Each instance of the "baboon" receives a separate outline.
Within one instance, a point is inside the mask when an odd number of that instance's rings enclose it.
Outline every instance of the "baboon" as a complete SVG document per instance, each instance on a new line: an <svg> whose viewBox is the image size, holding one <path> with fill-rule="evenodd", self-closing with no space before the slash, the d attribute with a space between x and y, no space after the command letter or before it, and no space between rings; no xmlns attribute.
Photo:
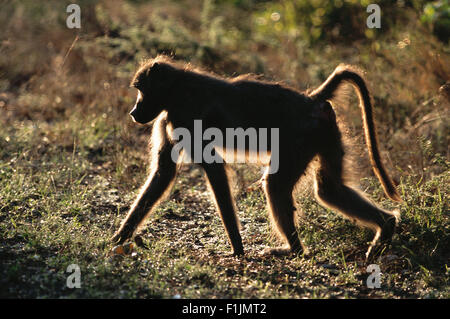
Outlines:
<svg viewBox="0 0 450 319"><path fill-rule="evenodd" d="M177 163L170 155L176 142L171 135L173 129L183 127L193 132L193 121L201 118L204 128L215 127L223 131L227 128L240 128L262 127L279 129L279 170L273 174L266 171L262 179L273 226L286 246L266 249L265 253L277 255L290 253L305 254L307 250L300 241L294 222L295 207L293 197L293 189L311 161L318 158L314 184L315 196L322 205L338 211L355 222L370 228L376 233L368 252L377 241L389 242L394 232L399 212L388 212L372 204L362 193L344 184L343 160L344 150L335 114L330 102L345 82L352 84L358 94L362 115L366 142L373 170L380 181L387 196L396 201L401 201L399 194L384 167L380 157L370 95L364 80L358 71L351 66L339 65L323 84L315 90L303 93L281 84L261 80L251 76L242 76L234 78L223 78L194 68L165 56L159 56L143 63L132 79L131 86L138 90L137 102L130 113L135 122L143 124L153 121L151 137L151 172L139 195L112 240L120 245L135 236L136 229L170 189L177 173ZM224 225L234 254L239 255L244 253L243 246L225 162L203 163L198 163L204 170L212 191L214 200ZM274 145L269 145L270 152Z"/></svg>

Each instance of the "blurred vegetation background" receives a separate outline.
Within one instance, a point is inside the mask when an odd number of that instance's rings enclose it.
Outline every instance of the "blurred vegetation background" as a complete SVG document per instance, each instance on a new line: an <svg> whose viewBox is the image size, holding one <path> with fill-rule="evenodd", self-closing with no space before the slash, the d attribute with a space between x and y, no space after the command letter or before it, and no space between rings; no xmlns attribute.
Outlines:
<svg viewBox="0 0 450 319"><path fill-rule="evenodd" d="M428 164L448 158L448 100L445 96L449 79L449 1L380 1L382 27L369 30L366 26L368 0L260 1L243 0L167 1L79 1L82 15L82 29L70 29L66 27L66 1L48 1L44 2L24 1L3 1L1 16L4 26L1 36L0 81L4 110L15 113L10 119L39 117L46 120L61 118L58 113L79 113L94 121L103 113L125 123L129 123L125 113L131 105L134 93L127 89L127 82L141 59L164 53L227 76L250 72L264 75L270 79L282 80L301 90L316 86L341 62L357 65L366 70L372 93L375 98L375 109L382 141L388 149L396 149L390 155L390 171L394 165L403 172L429 176L433 170ZM352 105L345 110L345 115L358 130L361 126L358 109Z"/></svg>
<svg viewBox="0 0 450 319"><path fill-rule="evenodd" d="M108 240L135 195L129 190L136 190L145 178L147 155L145 151L150 128L135 126L127 114L134 102L136 92L127 86L141 59L166 54L224 76L233 76L250 72L285 83L300 90L317 87L340 63L356 65L363 69L375 102L374 109L384 161L405 199L403 236L416 240L402 242L410 269L419 271L429 287L448 287L448 221L450 85L450 1L396 0L376 1L381 9L381 29L369 29L366 25L368 0L294 0L272 1L244 0L98 0L60 1L0 0L0 151L0 233L4 239L0 251L5 262L0 276L4 282L2 296L52 295L53 285L46 290L35 283L23 283L21 274L35 271L34 263L50 270L76 257L90 262L107 250ZM345 130L349 137L349 149L358 163L357 172L370 178L361 180L361 184L378 202L383 197L380 186L374 181L365 150L360 113L354 93L347 104L336 106L336 111L346 125ZM68 29L66 6L73 2L81 6L81 29ZM237 170L245 183L254 178L255 170ZM158 296L166 296L174 291L165 287L152 292ZM200 175L183 179L185 185L197 185ZM46 258L56 251L66 253L51 262ZM312 210L321 209L304 199L297 199ZM370 235L364 232L361 241L363 248ZM314 292L314 296L327 296L326 292ZM424 254L411 257L412 251L420 251ZM120 284L125 284L131 278L123 278ZM149 295L147 290L134 295ZM40 277L36 283L48 282ZM240 296L254 296L249 292ZM96 296L91 290L87 296Z"/></svg>

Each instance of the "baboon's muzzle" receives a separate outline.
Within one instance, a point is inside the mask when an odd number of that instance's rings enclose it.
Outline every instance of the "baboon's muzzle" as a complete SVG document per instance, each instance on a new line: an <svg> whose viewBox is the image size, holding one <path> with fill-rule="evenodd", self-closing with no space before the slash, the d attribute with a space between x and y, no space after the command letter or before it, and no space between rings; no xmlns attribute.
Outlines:
<svg viewBox="0 0 450 319"><path fill-rule="evenodd" d="M147 120L144 120L142 114L139 114L139 110L138 112L137 107L134 107L129 114L130 114L131 118L132 116L133 121L142 124L144 124L148 122Z"/></svg>

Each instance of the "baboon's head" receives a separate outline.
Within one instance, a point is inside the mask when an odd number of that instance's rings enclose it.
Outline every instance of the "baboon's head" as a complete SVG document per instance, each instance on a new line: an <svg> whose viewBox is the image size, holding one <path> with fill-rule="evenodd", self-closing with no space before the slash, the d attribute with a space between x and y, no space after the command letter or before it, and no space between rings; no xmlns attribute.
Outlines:
<svg viewBox="0 0 450 319"><path fill-rule="evenodd" d="M131 83L131 86L136 88L138 91L136 103L130 113L134 121L135 121L141 124L146 124L154 119L168 106L163 104L169 100L171 88L173 84L175 76L175 68L164 58L159 57L144 63L135 74Z"/></svg>

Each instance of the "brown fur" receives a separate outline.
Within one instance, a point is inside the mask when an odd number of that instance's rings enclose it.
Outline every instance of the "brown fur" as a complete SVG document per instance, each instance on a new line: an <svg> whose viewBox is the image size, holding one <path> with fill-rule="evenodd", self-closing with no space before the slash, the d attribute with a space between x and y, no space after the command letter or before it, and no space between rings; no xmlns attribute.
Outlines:
<svg viewBox="0 0 450 319"><path fill-rule="evenodd" d="M398 214L386 211L372 204L360 193L345 184L342 164L344 152L334 110L328 101L336 95L342 83L348 82L354 86L360 99L367 144L373 168L380 180L387 195L396 201L400 198L380 159L370 97L365 82L359 72L348 66L339 66L331 76L316 90L304 94L280 84L262 81L249 76L227 79L195 69L191 66L175 62L163 55L143 63L130 83L143 94L130 114L135 121L144 124L157 119L153 125L152 138L152 159L150 176L113 240L120 243L132 238L137 228L170 187L175 177L177 168L169 156L174 144L167 128L186 128L193 132L194 119L202 119L203 128L216 127L225 132L225 128L279 128L279 171L273 174L266 174L262 179L272 222L286 246L269 250L271 254L298 253L306 251L299 239L294 221L295 206L292 195L293 189L313 159L317 157L319 163L315 176L315 192L317 198L323 205L339 211L348 218L375 231L374 244L377 239L389 241L394 231ZM243 247L225 163L201 164L204 169L234 253L243 254Z"/></svg>

